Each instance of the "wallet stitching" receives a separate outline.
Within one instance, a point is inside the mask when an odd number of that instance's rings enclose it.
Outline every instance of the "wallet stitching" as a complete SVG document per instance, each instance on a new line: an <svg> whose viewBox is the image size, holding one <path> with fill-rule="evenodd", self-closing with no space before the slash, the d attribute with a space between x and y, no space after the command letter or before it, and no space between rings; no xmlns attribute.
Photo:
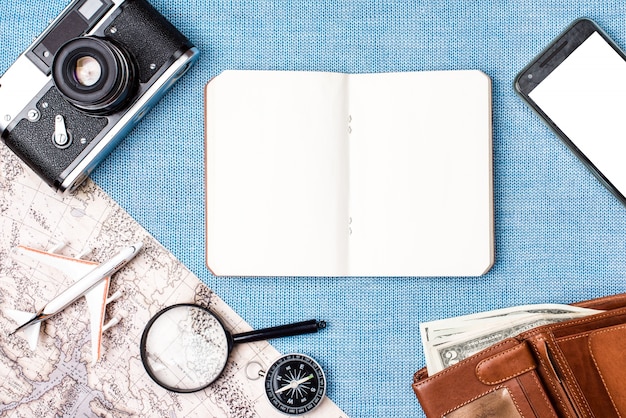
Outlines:
<svg viewBox="0 0 626 418"><path fill-rule="evenodd" d="M524 418L524 414L520 409L518 403L515 398L512 394L510 389L504 385L500 385L492 389L485 391L480 394L475 396L468 400L467 400L460 404L442 413L441 416L444 416L467 405L488 394L496 391L503 388L507 390L508 394L515 406L515 407L522 418Z"/></svg>
<svg viewBox="0 0 626 418"><path fill-rule="evenodd" d="M418 383L413 384L417 387L419 387L426 384L436 377L444 375L450 373L457 368L461 367L468 362L464 360L454 365L450 366L443 370ZM510 343L511 339L507 339L491 347L484 350L484 353L488 353L497 349L501 346ZM471 358L465 359L467 360L472 359Z"/></svg>
<svg viewBox="0 0 626 418"><path fill-rule="evenodd" d="M540 334L546 330L551 331L569 326L593 321L603 319L609 316L614 316L615 312L611 310L606 312L600 313L586 317L538 328L534 330L518 335L518 338L527 338ZM428 383L435 377L449 373L467 363L467 361L461 361L461 362L447 368L420 382L413 385L416 389ZM563 410L568 417L571 416L558 390L553 378L549 374L545 376L553 389L553 393L561 405ZM485 354L495 350L510 341L507 339L484 350ZM445 414L452 412L462 406L467 404L488 393L488 391L477 397L475 397L444 413ZM530 344L536 354L540 364L546 369L546 365L534 344ZM569 337L565 339L559 339L561 342L583 337L586 335L576 335L578 336ZM555 359L561 367L562 365L558 354ZM622 311L621 314L626 314L626 308L617 308ZM584 402L584 407L591 413L586 402ZM546 339L540 337L537 341L543 341ZM511 396L515 403L516 407L518 407L517 403L511 394ZM595 364L595 359L592 352L592 357ZM504 386L500 386L495 389L497 389ZM569 371L565 368L566 373Z"/></svg>
<svg viewBox="0 0 626 418"><path fill-rule="evenodd" d="M582 406L589 416L594 416L588 403L573 373L567 364L567 362L562 361L562 353L560 349L556 349L555 352L555 359L560 369L565 374L566 381L562 383L565 384L571 389L571 394L579 406ZM555 337L555 342L558 348L558 343L562 342L575 341L573 340L588 338L592 332L588 331L586 333L569 336L556 339Z"/></svg>
<svg viewBox="0 0 626 418"><path fill-rule="evenodd" d="M588 403L585 398L579 385L573 373L566 363L561 359L562 353L560 349L555 351L555 359L557 362L561 371L566 374L566 381L562 382L572 389L571 395L575 397L576 402L583 407L589 416L594 416ZM555 339L556 345L561 342L575 341L573 340L588 338L592 331L588 331L584 333Z"/></svg>
<svg viewBox="0 0 626 418"><path fill-rule="evenodd" d="M536 385L539 389L539 391L546 404L554 417L558 417L557 416L552 405L549 401L543 387L539 381L538 378L535 373L531 373L531 375L536 384Z"/></svg>
<svg viewBox="0 0 626 418"><path fill-rule="evenodd" d="M585 399L574 375L567 363L562 360L563 355L561 350L557 347L554 351L554 358L557 363L559 368L562 373L565 373L565 377L566 381L562 383L566 385L571 389L571 394L579 406L582 405L590 417L594 415ZM564 341L573 340L583 336L578 335L578 336L571 338L562 340Z"/></svg>
<svg viewBox="0 0 626 418"><path fill-rule="evenodd" d="M456 369L463 366L470 361L471 357L469 358L438 372L431 376L417 383L413 383L414 390L416 390L416 394L420 387L427 384L432 380L439 377L450 373ZM491 389L486 391L480 395L462 403L459 405L446 411L441 415L443 416L469 403L490 392L495 389ZM506 339L484 350L484 353L488 353L495 350L499 349L503 345L511 343L511 339ZM495 388L497 389L505 386L500 386ZM522 413L520 411L520 415L524 418ZM519 409L516 403L516 409L517 407L519 412ZM512 340L518 343L518 341Z"/></svg>
<svg viewBox="0 0 626 418"><path fill-rule="evenodd" d="M591 341L592 337L591 334L588 343L588 348L597 371L603 383L605 389L618 416L621 417L621 415L610 392L607 387L606 382L600 369L593 351L591 345ZM598 334L612 332L616 330L626 328L624 325L620 325L620 326L602 330L595 331L594 334Z"/></svg>
<svg viewBox="0 0 626 418"><path fill-rule="evenodd" d="M546 377L552 387L552 391L555 396L560 404L561 408L565 412L568 417L570 416L567 406L561 396L559 392L559 388L555 383L553 377L546 373ZM545 370L548 370L548 368L544 361L535 344L529 344L535 352L537 358ZM546 341L546 338L538 338L536 342Z"/></svg>
<svg viewBox="0 0 626 418"><path fill-rule="evenodd" d="M511 390L505 387L507 389L509 397L510 397L516 408L521 417L524 418L524 415L522 411L521 411L517 401ZM529 401L528 403L530 403Z"/></svg>
<svg viewBox="0 0 626 418"><path fill-rule="evenodd" d="M555 339L555 341L560 342L565 342L575 340L581 338L586 338L588 337L590 333L588 332L584 334L579 334L571 336L558 338L559 339Z"/></svg>
<svg viewBox="0 0 626 418"><path fill-rule="evenodd" d="M581 323L594 321L596 320L603 319L608 316L614 316L621 314L626 314L626 308L622 307L617 309L622 311L617 315L613 310L606 311L601 313L595 314L577 319L570 320L558 323L542 326L526 332L519 335L525 338L539 334L547 329L550 331L557 329L579 324Z"/></svg>
<svg viewBox="0 0 626 418"><path fill-rule="evenodd" d="M491 357L481 360L478 364L476 368L476 373L479 380L483 383L488 385L492 385L500 383L527 372L535 368L534 364L522 370L516 371L511 372L512 374L502 378L498 380L492 381L481 375L481 369L487 362L492 360L506 355L509 353L520 350L526 348L526 344L521 344L508 349L507 349Z"/></svg>

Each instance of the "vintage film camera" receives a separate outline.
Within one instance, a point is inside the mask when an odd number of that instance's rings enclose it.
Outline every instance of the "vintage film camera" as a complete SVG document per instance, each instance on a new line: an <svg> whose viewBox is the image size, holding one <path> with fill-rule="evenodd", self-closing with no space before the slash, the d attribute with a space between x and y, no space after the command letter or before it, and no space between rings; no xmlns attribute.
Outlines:
<svg viewBox="0 0 626 418"><path fill-rule="evenodd" d="M144 0L74 0L11 66L0 79L0 135L5 144L54 189L64 192L70 192L80 185L103 159L187 70L198 59L198 50L168 21Z"/></svg>

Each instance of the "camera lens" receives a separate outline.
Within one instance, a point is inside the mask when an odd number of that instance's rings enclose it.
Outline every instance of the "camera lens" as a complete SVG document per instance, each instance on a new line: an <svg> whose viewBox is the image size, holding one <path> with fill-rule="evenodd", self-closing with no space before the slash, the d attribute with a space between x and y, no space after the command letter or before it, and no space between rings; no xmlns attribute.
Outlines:
<svg viewBox="0 0 626 418"><path fill-rule="evenodd" d="M78 108L91 113L100 114L110 114L120 109L132 98L137 88L136 71L134 62L129 54L121 47L105 39L93 37L82 37L70 40L59 49L53 61L52 74L55 85L64 98Z"/></svg>
<svg viewBox="0 0 626 418"><path fill-rule="evenodd" d="M77 82L83 86L88 87L93 86L100 79L102 72L102 68L96 59L90 56L86 56L78 59L76 63L76 67L74 71L74 75Z"/></svg>

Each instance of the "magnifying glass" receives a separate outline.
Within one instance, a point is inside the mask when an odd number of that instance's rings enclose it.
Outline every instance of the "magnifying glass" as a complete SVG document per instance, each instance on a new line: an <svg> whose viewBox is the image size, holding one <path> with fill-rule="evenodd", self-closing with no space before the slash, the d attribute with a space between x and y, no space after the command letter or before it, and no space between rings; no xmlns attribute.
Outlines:
<svg viewBox="0 0 626 418"><path fill-rule="evenodd" d="M228 332L219 318L206 308L193 304L178 304L163 309L150 319L142 335L140 346L141 359L148 374L156 383L168 390L181 393L189 393L205 389L220 376L225 367L234 344L245 343L281 337L312 333L326 326L326 322L312 320L247 332L233 335Z"/></svg>

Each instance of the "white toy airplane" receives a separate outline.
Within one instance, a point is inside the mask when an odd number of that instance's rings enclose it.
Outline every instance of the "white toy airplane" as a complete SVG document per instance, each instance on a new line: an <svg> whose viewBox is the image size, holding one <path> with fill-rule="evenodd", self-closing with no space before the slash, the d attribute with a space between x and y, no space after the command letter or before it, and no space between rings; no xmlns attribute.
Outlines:
<svg viewBox="0 0 626 418"><path fill-rule="evenodd" d="M82 296L85 296L90 315L90 325L92 345L92 365L100 358L102 333L120 321L117 317L104 325L105 306L122 295L120 290L108 298L108 293L111 276L129 262L141 249L143 243L137 243L124 249L107 261L101 264L94 262L60 255L19 245L18 250L34 259L57 269L75 280L74 284L55 297L35 314L14 310L8 310L4 312L21 325L9 335L23 329L31 349L35 349L37 345L41 323L60 312Z"/></svg>

